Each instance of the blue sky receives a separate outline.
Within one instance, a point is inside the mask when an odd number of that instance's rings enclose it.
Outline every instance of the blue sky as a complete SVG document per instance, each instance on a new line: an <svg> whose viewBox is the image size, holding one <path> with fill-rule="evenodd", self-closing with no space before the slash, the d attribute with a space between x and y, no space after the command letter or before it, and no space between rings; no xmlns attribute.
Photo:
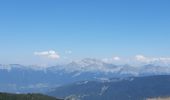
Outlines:
<svg viewBox="0 0 170 100"><path fill-rule="evenodd" d="M140 54L148 56L161 57L170 57L170 12L170 0L47 0L1 0L0 5L0 63L24 63L31 64L37 62L42 62L39 57L35 56L34 52L40 52L52 50L55 50L60 57L61 61L65 58L70 59L79 59L88 57L97 58L103 58L117 56L125 57L129 57L134 56ZM71 53L64 53L71 50ZM50 63L50 60L46 61Z"/></svg>

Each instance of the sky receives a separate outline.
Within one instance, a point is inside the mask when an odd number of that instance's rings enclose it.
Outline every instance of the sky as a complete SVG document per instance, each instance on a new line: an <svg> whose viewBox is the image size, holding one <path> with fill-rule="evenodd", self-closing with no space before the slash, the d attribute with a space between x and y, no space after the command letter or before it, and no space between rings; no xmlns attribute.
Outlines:
<svg viewBox="0 0 170 100"><path fill-rule="evenodd" d="M152 57L162 57L166 58L170 57L170 10L170 0L14 0L0 0L0 63L3 64L19 63L24 64L37 64L66 62L72 60L87 58L97 58L101 59L108 58L112 58L115 60L120 60L120 58L128 58L133 57L137 55L138 58L145 58L145 56Z"/></svg>

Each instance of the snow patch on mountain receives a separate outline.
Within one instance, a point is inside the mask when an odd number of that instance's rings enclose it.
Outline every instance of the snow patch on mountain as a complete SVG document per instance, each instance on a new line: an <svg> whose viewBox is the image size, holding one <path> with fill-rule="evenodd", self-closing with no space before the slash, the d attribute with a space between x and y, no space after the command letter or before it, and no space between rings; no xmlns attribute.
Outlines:
<svg viewBox="0 0 170 100"><path fill-rule="evenodd" d="M1 71L3 69L9 71L10 71L15 68L20 69L26 70L29 69L29 70L42 71L46 72L49 71L55 73L60 71L62 73L60 73L61 75L65 73L73 73L75 74L71 76L74 78L74 77L78 77L84 73L102 73L106 75L109 74L129 75L138 76L147 74L154 74L152 75L159 74L157 75L166 74L170 74L170 66L160 65L156 63L149 64L133 65L128 64L116 65L112 63L107 63L101 60L94 59L88 58L78 61L74 61L68 64L64 64L53 66L43 66L37 65L25 66L17 64L3 65L1 63L0 67Z"/></svg>
<svg viewBox="0 0 170 100"><path fill-rule="evenodd" d="M109 87L110 86L104 86L101 88L101 92L98 94L101 96L106 92Z"/></svg>

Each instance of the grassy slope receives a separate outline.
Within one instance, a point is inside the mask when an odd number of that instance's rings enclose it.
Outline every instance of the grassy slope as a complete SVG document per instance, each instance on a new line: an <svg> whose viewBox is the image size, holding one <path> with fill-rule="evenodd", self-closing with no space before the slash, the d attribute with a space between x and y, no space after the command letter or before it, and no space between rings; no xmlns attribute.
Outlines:
<svg viewBox="0 0 170 100"><path fill-rule="evenodd" d="M41 94L14 94L4 93L0 93L0 100L60 100L62 99L57 99L53 97L46 96Z"/></svg>

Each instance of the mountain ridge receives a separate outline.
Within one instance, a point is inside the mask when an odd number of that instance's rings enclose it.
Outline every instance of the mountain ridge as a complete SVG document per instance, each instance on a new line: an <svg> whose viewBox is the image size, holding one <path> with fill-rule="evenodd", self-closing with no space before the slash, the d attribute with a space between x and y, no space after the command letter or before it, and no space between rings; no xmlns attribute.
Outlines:
<svg viewBox="0 0 170 100"><path fill-rule="evenodd" d="M158 76L154 76L136 77L132 77L120 79L117 80L114 78L109 81L92 81L84 82L84 84L78 84L76 83L64 86L59 87L55 89L55 90L48 93L48 95L53 96L57 95L56 94L60 97L70 97L70 96L78 98L76 99L79 100L103 100L108 100L112 99L119 100L144 100L148 98L166 97L170 96L170 75L156 75Z"/></svg>

